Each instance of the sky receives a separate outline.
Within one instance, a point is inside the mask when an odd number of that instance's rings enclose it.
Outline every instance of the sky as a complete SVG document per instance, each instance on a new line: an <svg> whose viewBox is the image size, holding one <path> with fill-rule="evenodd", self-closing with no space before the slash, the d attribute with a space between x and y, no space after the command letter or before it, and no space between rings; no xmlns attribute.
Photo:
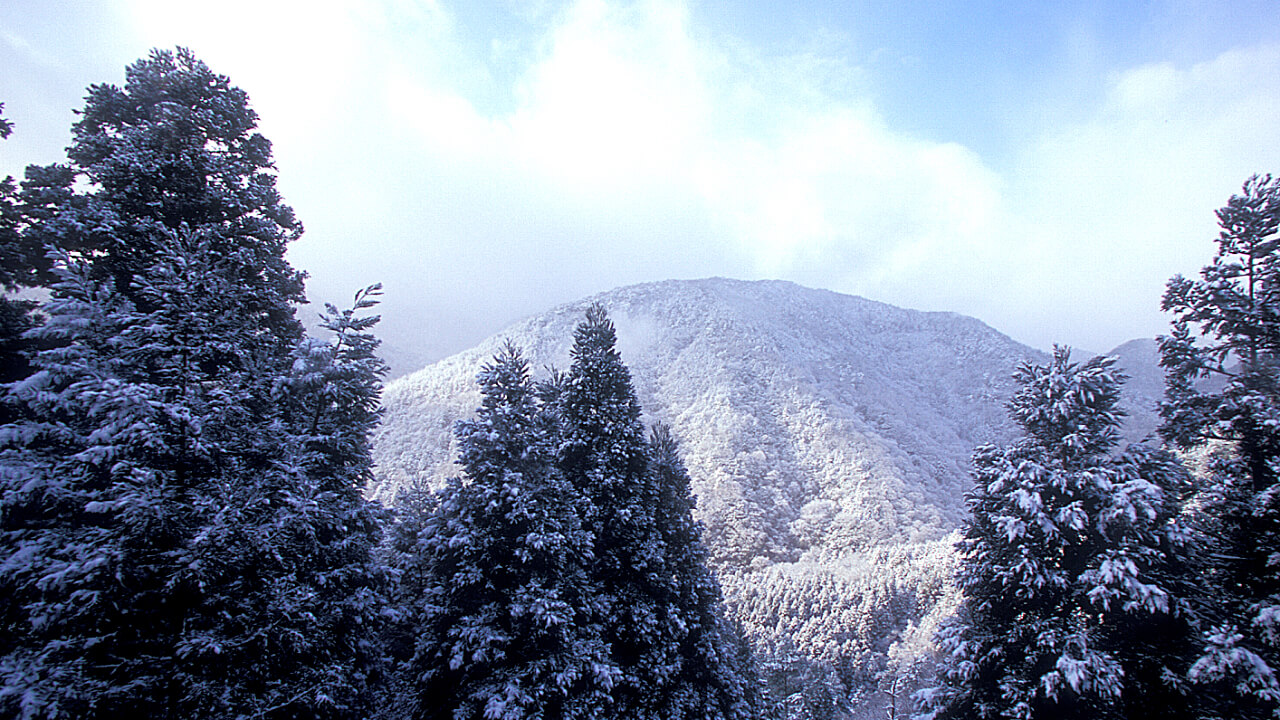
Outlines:
<svg viewBox="0 0 1280 720"><path fill-rule="evenodd" d="M275 154L280 190L308 229L288 258L310 274L308 297L342 306L362 286L382 281L385 353L399 373L467 348L516 320L615 286L674 278L783 279L917 309L971 314L1019 341L1047 350L1055 342L1096 352L1168 329L1159 298L1169 277L1196 272L1213 258L1216 210L1254 173L1280 173L1280 4L1273 0L1031 3L887 0L812 0L788 3L723 0L328 0L114 1L6 0L0 6L0 98L16 132L0 146L0 176L62 159L89 84L123 84L125 67L154 49L184 46L248 93Z"/></svg>

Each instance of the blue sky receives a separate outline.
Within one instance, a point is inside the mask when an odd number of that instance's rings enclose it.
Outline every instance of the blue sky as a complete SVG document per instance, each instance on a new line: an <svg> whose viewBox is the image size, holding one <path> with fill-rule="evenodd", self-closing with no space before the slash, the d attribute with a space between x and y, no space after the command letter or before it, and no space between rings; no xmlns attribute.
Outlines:
<svg viewBox="0 0 1280 720"><path fill-rule="evenodd" d="M311 273L310 297L339 303L369 281L387 284L384 333L398 369L465 348L517 318L618 285L677 277L781 278L909 307L971 314L1024 342L1044 348L1057 341L1096 351L1165 330L1158 297L1168 276L1195 272L1213 255L1214 213L1252 172L1280 172L1280 4L1272 2L1016 3L845 1L770 3L723 0L413 1L283 3L245 0L197 5L158 0L119 2L9 0L0 6L0 98L17 129L0 148L0 172L19 175L25 164L59 161L87 84L123 81L124 67L154 47L186 46L249 93L276 154L282 190L308 228L290 258Z"/></svg>

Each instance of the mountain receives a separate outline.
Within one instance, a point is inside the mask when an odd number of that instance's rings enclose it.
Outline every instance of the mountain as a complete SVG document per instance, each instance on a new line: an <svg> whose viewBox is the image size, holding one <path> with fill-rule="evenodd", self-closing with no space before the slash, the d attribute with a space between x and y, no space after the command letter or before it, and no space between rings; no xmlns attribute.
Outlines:
<svg viewBox="0 0 1280 720"><path fill-rule="evenodd" d="M478 405L474 374L506 338L523 348L534 367L567 367L573 329L590 303L603 302L617 326L620 352L634 375L636 391L649 420L672 425L698 490L702 520L718 535L709 538L718 563L743 567L798 557L807 551L840 552L882 542L941 537L960 523L970 453L978 444L1007 437L1011 430L1003 405L1011 390L1010 374L1018 361L1045 357L973 319L949 313L923 313L783 282L748 282L714 279L652 283L619 289L523 321L472 349L390 383L384 394L386 413L376 444L380 475L373 495L387 501L403 483L419 478L439 479L453 472L451 426Z"/></svg>
<svg viewBox="0 0 1280 720"><path fill-rule="evenodd" d="M1158 406L1164 395L1164 375L1159 363L1159 345L1156 340L1143 338L1129 341L1107 353L1117 358L1117 366L1127 377L1120 406L1127 414L1124 436L1131 441L1138 441L1148 437L1153 437L1159 424Z"/></svg>
<svg viewBox="0 0 1280 720"><path fill-rule="evenodd" d="M780 652L785 648L831 664L869 668L892 657L893 642L906 643L953 607L954 531L962 525L971 454L978 444L1008 440L1015 433L1004 406L1013 389L1012 371L1023 360L1045 361L1046 354L1018 343L975 319L951 313L921 312L784 282L711 279L660 282L621 288L526 319L475 347L390 383L382 396L387 412L374 444L379 473L371 494L387 502L409 482L437 484L456 471L452 426L480 403L474 375L507 338L523 349L534 368L568 366L572 332L590 303L601 302L611 315L647 421L671 425L689 469L713 563L725 587L727 605L759 645Z"/></svg>

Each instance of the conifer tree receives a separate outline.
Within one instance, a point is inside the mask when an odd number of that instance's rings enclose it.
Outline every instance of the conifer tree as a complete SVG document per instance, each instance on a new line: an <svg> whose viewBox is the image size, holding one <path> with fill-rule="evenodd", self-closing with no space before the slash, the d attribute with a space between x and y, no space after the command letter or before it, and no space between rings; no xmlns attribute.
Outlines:
<svg viewBox="0 0 1280 720"><path fill-rule="evenodd" d="M603 610L589 583L587 564L592 558L591 535L581 524L579 496L554 465L553 425L543 416L526 362L512 345L507 345L478 374L483 400L474 420L457 425L463 476L448 483L420 535L419 550L428 560L426 588L419 605L420 638L411 664L417 701L414 718L600 718L613 680L599 626Z"/></svg>
<svg viewBox="0 0 1280 720"><path fill-rule="evenodd" d="M425 532L438 508L438 495L422 480L399 489L385 518L383 542L377 553L378 562L388 573L388 583L379 643L387 669L375 691L375 710L371 717L377 720L404 720L413 716L413 707L417 700L417 678L412 663L425 617L438 609L427 594L432 585L433 560L429 552L430 536Z"/></svg>
<svg viewBox="0 0 1280 720"><path fill-rule="evenodd" d="M939 634L943 658L939 686L920 692L923 718L1077 718L1197 716L1183 682L1192 640L1186 603L1177 593L1181 558L1186 557L1185 534L1176 521L1187 482L1178 464L1166 454L1138 447L1115 453L1121 414L1117 406L1121 379L1110 358L1096 358L1080 366L1069 361L1069 352L1058 347L1050 366L1023 365L1015 376L1022 386L1010 404L1011 414L1026 434L1009 447L982 447L974 455L975 488L968 498L972 514L961 545L962 563L958 583L965 596L957 619Z"/></svg>
<svg viewBox="0 0 1280 720"><path fill-rule="evenodd" d="M1275 560L1280 549L1280 429L1280 180L1254 175L1217 213L1220 228L1217 254L1196 280L1178 276L1169 281L1162 307L1173 314L1171 335L1160 339L1167 384L1161 434L1184 450L1212 448L1201 512L1204 534L1210 541L1210 568L1203 578L1208 589L1201 612L1205 619L1207 643L1191 674L1204 691L1218 694L1223 716L1246 718L1272 717L1280 711L1280 568Z"/></svg>
<svg viewBox="0 0 1280 720"><path fill-rule="evenodd" d="M34 374L6 393L31 411L0 429L0 640L0 715L25 718L350 717L362 716L376 662L370 633L376 623L380 572L369 561L378 536L377 515L359 493L369 476L368 433L376 421L380 366L368 328L375 320L332 311L325 323L337 338L328 344L304 339L292 305L302 298L302 276L283 259L284 245L301 231L274 189L269 143L253 131L256 119L244 95L189 54L158 52L130 67L126 87L94 86L75 130L69 166L28 172L25 240L53 248L50 272L57 277L39 336L51 345L34 358ZM359 295L356 309L368 309L372 296Z"/></svg>
<svg viewBox="0 0 1280 720"><path fill-rule="evenodd" d="M740 718L754 715L761 704L749 654L723 619L719 585L707 567L700 526L693 520L689 480L669 431L660 427L647 443L629 372L616 348L616 332L602 305L593 305L575 331L571 368L543 385L543 393L554 412L559 440L556 459L559 468L585 502L585 520L594 537L589 579L601 603L597 620L608 648L608 664L618 673L608 693L607 715L641 718Z"/></svg>
<svg viewBox="0 0 1280 720"><path fill-rule="evenodd" d="M611 691L610 714L640 718L654 716L654 700L670 685L678 654L668 614L665 549L655 516L661 490L649 468L647 446L630 375L616 348L616 331L604 308L597 304L588 309L584 321L575 329L572 362L556 398L560 435L558 466L586 502L585 522L595 538L591 577L603 609L598 619L609 647L609 661L619 675Z"/></svg>
<svg viewBox="0 0 1280 720"><path fill-rule="evenodd" d="M662 576L670 580L660 601L666 605L667 631L677 644L676 671L670 674L668 685L657 697L656 717L668 718L744 719L757 717L762 707L759 681L749 650L725 618L720 585L708 566L708 554L701 537L701 526L693 517L695 502L691 492L690 480L669 427L657 424L650 434L651 470L658 485L659 499L656 509L656 524L665 552L666 569Z"/></svg>
<svg viewBox="0 0 1280 720"><path fill-rule="evenodd" d="M273 330L260 339L284 355L303 334L292 307L303 300L303 276L284 260L286 245L302 235L302 227L277 190L270 142L256 131L257 115L249 106L247 94L210 69L185 48L175 52L157 50L126 69L126 86L92 85L74 128L67 164L29 168L22 190L30 221L24 233L26 246L42 254L49 245L73 256L93 256L93 279L110 278L116 291L130 299L136 294L133 276L149 266L158 248L183 229L202 238L221 259L221 271L256 291L244 311ZM77 184L89 186L88 192L78 192Z"/></svg>
<svg viewBox="0 0 1280 720"><path fill-rule="evenodd" d="M7 176L0 181L0 383L14 382L27 376L30 372L28 356L33 347L23 335L38 323L34 301L11 297L7 294L29 286L29 261L22 234L23 216L17 187L12 176ZM6 139L12 134L13 124L3 116L4 103L0 103L0 139ZM0 401L0 424L12 420L17 409Z"/></svg>

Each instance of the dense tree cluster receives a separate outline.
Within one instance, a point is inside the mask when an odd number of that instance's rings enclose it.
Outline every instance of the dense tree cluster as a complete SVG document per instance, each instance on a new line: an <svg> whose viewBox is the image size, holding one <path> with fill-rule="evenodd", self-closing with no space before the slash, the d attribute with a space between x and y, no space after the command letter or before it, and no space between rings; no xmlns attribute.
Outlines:
<svg viewBox="0 0 1280 720"><path fill-rule="evenodd" d="M331 341L307 339L293 309L302 298L302 274L289 267L282 254L301 229L275 190L268 142L252 130L257 120L244 95L185 51L156 53L130 67L125 87L93 86L75 131L67 165L30 169L21 196L22 220L7 226L9 247L43 249L6 256L17 267L5 277L11 287L48 285L28 374L6 387L9 420L0 431L0 607L0 709L8 717L348 717L364 710L373 676L382 575L370 554L379 540L378 513L360 494L372 471L367 436L377 419L380 365L369 329L376 319L356 316L374 303L369 293L359 296L353 311L327 313Z"/></svg>
<svg viewBox="0 0 1280 720"><path fill-rule="evenodd" d="M604 308L593 308L580 328L569 373L535 384L517 348L507 347L478 375L484 400L474 419L458 425L463 475L442 490L410 493L394 518L361 495L373 477L369 438L379 419L382 364L373 330L379 286L361 291L348 311L328 306L319 323L329 339L310 338L295 315L305 277L284 259L285 249L303 230L276 190L270 145L259 133L245 94L184 50L155 53L128 68L125 86L91 86L65 165L29 168L20 190L10 177L0 184L0 283L5 291L40 290L41 301L4 297L0 310L0 354L5 373L0 418L0 716L20 718L748 718L761 707L748 652L724 620L718 583L708 569L685 472L670 434L658 428L649 441ZM0 116L0 138L13 128Z"/></svg>
<svg viewBox="0 0 1280 720"><path fill-rule="evenodd" d="M958 583L965 596L958 616L938 636L943 655L939 685L920 693L922 718L1273 717L1280 715L1280 640L1280 562L1280 504L1277 491L1280 452L1280 181L1255 175L1217 214L1221 229L1216 257L1195 280L1177 276L1169 282L1162 307L1173 314L1172 333L1159 341L1167 388L1160 433L1196 472L1166 452L1139 444L1117 449L1119 377L1106 357L1074 365L1060 349L1049 366L1023 366L1017 375L1023 387L1009 406L1025 437L1009 447L978 449Z"/></svg>
<svg viewBox="0 0 1280 720"><path fill-rule="evenodd" d="M402 668L414 695L411 716L450 718L755 718L761 706L750 658L723 617L719 585L708 569L686 474L669 431L659 426L646 441L629 375L617 352L615 331L603 308L594 306L577 329L570 370L535 385L520 351L508 344L479 374L483 401L474 419L458 425L463 476L452 480L410 526L413 535L399 556L406 573L418 569L421 586L406 610L416 637Z"/></svg>

